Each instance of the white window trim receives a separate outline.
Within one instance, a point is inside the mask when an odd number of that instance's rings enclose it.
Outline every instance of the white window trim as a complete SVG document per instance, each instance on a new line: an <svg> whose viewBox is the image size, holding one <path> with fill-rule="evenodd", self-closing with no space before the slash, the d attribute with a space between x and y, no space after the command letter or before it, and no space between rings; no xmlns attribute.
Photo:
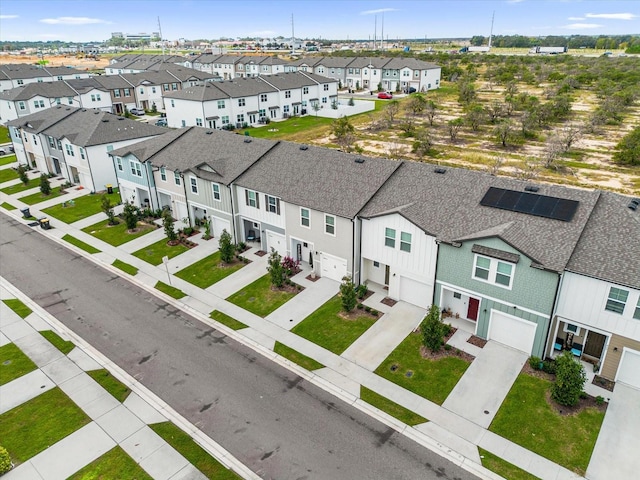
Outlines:
<svg viewBox="0 0 640 480"><path fill-rule="evenodd" d="M118 171L124 172L123 162L121 157L116 157L116 163Z"/></svg>
<svg viewBox="0 0 640 480"><path fill-rule="evenodd" d="M167 182L166 167L160 167L160 177L163 182Z"/></svg>
<svg viewBox="0 0 640 480"><path fill-rule="evenodd" d="M403 232L401 231L399 247L400 251L403 252L407 253L411 253L412 242L413 238L411 233L407 232ZM407 235L409 236L409 240L408 242L403 240L402 238L403 234ZM402 248L403 244L409 245L408 246L408 250L406 250Z"/></svg>
<svg viewBox="0 0 640 480"><path fill-rule="evenodd" d="M332 215L326 214L324 216L324 233L331 236L335 237L337 228L336 225L336 217ZM327 226L329 226L328 221L327 223L327 218L333 218L333 233L328 232L327 230Z"/></svg>
<svg viewBox="0 0 640 480"><path fill-rule="evenodd" d="M310 209L302 207L300 207L300 226L304 228L311 229L311 213ZM303 210L306 210L308 215L306 218L309 224L310 225L304 225L303 222Z"/></svg>
<svg viewBox="0 0 640 480"><path fill-rule="evenodd" d="M142 178L142 170L141 163L137 161L133 160L129 160L130 164L130 169L131 175L140 178Z"/></svg>
<svg viewBox="0 0 640 480"><path fill-rule="evenodd" d="M216 183L212 183L212 191L213 199L216 201L221 202L221 192L220 185ZM217 186L217 190L216 192L216 188ZM217 199L216 197L217 194Z"/></svg>
<svg viewBox="0 0 640 480"><path fill-rule="evenodd" d="M385 247L392 248L396 249L395 248L396 244L396 230L388 227L385 227L384 238L384 243ZM387 236L387 230L389 230L393 232L393 237ZM387 240L391 240L393 241L393 245L387 245Z"/></svg>
<svg viewBox="0 0 640 480"><path fill-rule="evenodd" d="M485 283L509 290L512 290L515 273L515 269L516 265L514 263L508 262L483 255L475 254L472 271L472 279ZM498 262L512 266L511 271L509 286L496 282L496 281ZM488 279L486 280L475 276L477 265L477 258L484 258L489 260L490 262Z"/></svg>
<svg viewBox="0 0 640 480"><path fill-rule="evenodd" d="M181 186L182 182L179 172L175 171L174 174L174 182L176 186Z"/></svg>
<svg viewBox="0 0 640 480"><path fill-rule="evenodd" d="M605 302L604 310L610 313L620 315L624 315L629 299L629 290L616 286L610 286ZM613 288L623 291L627 291L627 297L624 302L616 299L611 299L611 292ZM613 310L607 309L607 305L610 301L622 305L622 311L618 312Z"/></svg>
<svg viewBox="0 0 640 480"><path fill-rule="evenodd" d="M195 195L199 195L198 187L197 178L193 176L190 176L189 179L190 188L190 192Z"/></svg>

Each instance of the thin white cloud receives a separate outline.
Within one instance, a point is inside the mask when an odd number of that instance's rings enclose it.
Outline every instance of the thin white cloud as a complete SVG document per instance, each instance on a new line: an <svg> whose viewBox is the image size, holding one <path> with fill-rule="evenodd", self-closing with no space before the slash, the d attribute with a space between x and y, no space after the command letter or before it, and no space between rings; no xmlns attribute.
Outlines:
<svg viewBox="0 0 640 480"><path fill-rule="evenodd" d="M395 11L399 10L398 9L392 8L380 8L382 9L369 10L360 12L360 15L370 15L388 12Z"/></svg>
<svg viewBox="0 0 640 480"><path fill-rule="evenodd" d="M631 20L638 17L638 16L631 13L608 13L598 14L588 13L584 16L587 18L600 18L604 19L625 20Z"/></svg>
<svg viewBox="0 0 640 480"><path fill-rule="evenodd" d="M17 15L0 15L0 20L12 19L19 18L19 16Z"/></svg>
<svg viewBox="0 0 640 480"><path fill-rule="evenodd" d="M512 4L522 3L525 0L507 0L507 3Z"/></svg>
<svg viewBox="0 0 640 480"><path fill-rule="evenodd" d="M56 24L67 25L78 25L101 24L105 24L112 23L101 19L85 17L58 17L56 18L47 18L39 20L42 23L56 25Z"/></svg>
<svg viewBox="0 0 640 480"><path fill-rule="evenodd" d="M583 17L568 17L568 20L573 21L581 21L586 19Z"/></svg>
<svg viewBox="0 0 640 480"><path fill-rule="evenodd" d="M603 25L598 24L586 23L574 23L572 24L567 25L560 27L562 28L574 30L583 29L590 29L602 27Z"/></svg>

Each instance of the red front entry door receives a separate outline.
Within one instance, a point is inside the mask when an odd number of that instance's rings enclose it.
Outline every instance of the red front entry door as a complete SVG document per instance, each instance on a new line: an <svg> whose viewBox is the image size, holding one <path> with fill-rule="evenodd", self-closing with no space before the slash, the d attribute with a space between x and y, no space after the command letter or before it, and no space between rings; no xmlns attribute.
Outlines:
<svg viewBox="0 0 640 480"><path fill-rule="evenodd" d="M469 298L467 317L470 320L477 321L480 301L478 299L474 298Z"/></svg>

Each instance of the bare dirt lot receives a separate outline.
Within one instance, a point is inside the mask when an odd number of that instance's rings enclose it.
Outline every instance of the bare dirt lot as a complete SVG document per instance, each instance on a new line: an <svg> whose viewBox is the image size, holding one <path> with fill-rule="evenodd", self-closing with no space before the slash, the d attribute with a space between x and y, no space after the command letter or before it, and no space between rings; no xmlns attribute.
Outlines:
<svg viewBox="0 0 640 480"><path fill-rule="evenodd" d="M97 60L92 58L78 58L74 55L64 55L50 56L48 55L43 58L47 62L46 66L71 66L80 70L87 70L104 69L109 63L108 58L100 57ZM36 64L43 59L35 55L0 55L0 64Z"/></svg>

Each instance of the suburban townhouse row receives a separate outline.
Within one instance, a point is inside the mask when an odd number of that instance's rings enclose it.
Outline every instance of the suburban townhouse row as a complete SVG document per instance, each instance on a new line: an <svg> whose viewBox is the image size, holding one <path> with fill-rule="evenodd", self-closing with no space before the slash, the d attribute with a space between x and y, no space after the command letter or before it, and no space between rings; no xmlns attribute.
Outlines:
<svg viewBox="0 0 640 480"><path fill-rule="evenodd" d="M87 71L83 71L68 67L55 67L37 66L25 64L4 64L0 66L0 92L33 83L42 83L76 79L88 78L92 75Z"/></svg>
<svg viewBox="0 0 640 480"><path fill-rule="evenodd" d="M272 56L251 56L203 54L195 57L181 57L146 59L138 57L121 57L105 69L106 75L112 75L130 72L139 72L157 67L161 61L170 61L210 74L221 80L230 80L239 78L274 75L290 72L308 72L333 79L344 87L353 89L358 88L371 91L377 90L379 86L386 91L407 91L412 88L416 91L425 92L439 87L441 75L441 66L413 58L359 57L306 57L292 61L288 61Z"/></svg>
<svg viewBox="0 0 640 480"><path fill-rule="evenodd" d="M640 200L612 193L531 183L467 170L365 157L322 148L254 138L212 129L194 127L171 130L154 127L104 113L61 107L32 115L28 125L18 121L9 125L19 162L36 161L37 169L46 172L58 162L62 168L84 158L88 172L70 181L92 181L91 190L100 191L103 184L119 185L122 200L146 208L171 210L175 218L193 224L208 219L215 238L225 229L238 241L254 242L263 251L274 249L308 264L318 274L338 281L350 274L356 283L371 282L386 286L389 297L425 307L435 302L446 314L463 321L480 337L491 339L544 358L566 350L591 363L606 378L640 386ZM77 142L88 137L95 139L95 150L82 152ZM66 123L75 118L74 130Z"/></svg>
<svg viewBox="0 0 640 480"><path fill-rule="evenodd" d="M181 66L169 63L161 65L165 68L160 70L111 76L98 76L59 80L47 83L31 83L4 91L0 93L0 122L4 124L8 122L57 105L68 105L85 108L95 108L117 114L123 114L125 109L140 108L148 110L155 106L157 110L164 110L164 95L169 92L174 92L193 85L211 80L211 75Z"/></svg>
<svg viewBox="0 0 640 480"><path fill-rule="evenodd" d="M617 194L537 184L462 169L434 167L426 164L365 157L317 147L258 139L202 128L185 128L111 152L115 162L122 199L144 207L171 209L175 217L191 224L208 218L215 238L227 229L237 241L253 242L264 251L274 250L308 264L319 275L339 281L348 274L358 283L373 282L387 287L389 297L425 307L435 302L445 313L467 322L479 337L492 339L539 357L553 356L564 349L593 364L603 377L640 386L640 212L631 208L639 202Z"/></svg>

